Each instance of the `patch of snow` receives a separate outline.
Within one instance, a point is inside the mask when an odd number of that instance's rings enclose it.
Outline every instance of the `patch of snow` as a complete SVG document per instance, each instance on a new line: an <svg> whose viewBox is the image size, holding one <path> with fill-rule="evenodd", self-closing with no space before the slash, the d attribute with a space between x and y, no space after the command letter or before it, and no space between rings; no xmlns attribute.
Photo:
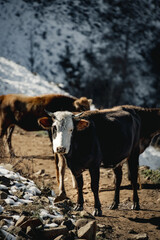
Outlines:
<svg viewBox="0 0 160 240"><path fill-rule="evenodd" d="M6 185L0 184L0 190L5 190L9 188L5 186Z"/></svg>
<svg viewBox="0 0 160 240"><path fill-rule="evenodd" d="M4 164L0 165L0 176L4 176L10 179L10 186L7 187L3 184L0 185L0 189L3 190L8 190L9 193L6 199L4 199L5 203L13 207L18 206L22 204L32 203L34 200L34 196L40 195L42 193L41 192L37 187L33 181L25 178L20 175L19 173L15 173L6 169L5 168ZM58 207L54 206L54 199L53 195L51 198L51 195L48 199L50 203L49 204L49 211L45 209L40 209L40 217L42 220L48 218L54 219L55 218L63 218L63 214L62 216L58 211ZM8 227L12 225L14 225L14 220L18 220L20 216L17 214L12 216L12 220L8 219L5 219L6 224L2 226L2 230L7 231ZM51 227L55 227L58 225L54 223L50 223L52 224L48 224L44 225L46 228ZM5 207L0 206L0 214L5 212ZM15 194L18 192L22 192L21 197L19 197ZM55 196L54 190L53 193L54 197ZM5 239L11 239L9 238L5 237L7 238ZM5 234L5 232L2 233ZM9 236L11 235L6 235Z"/></svg>
<svg viewBox="0 0 160 240"><path fill-rule="evenodd" d="M37 74L36 75L32 73L26 68L2 57L0 57L0 80L1 86L0 91L0 95L14 93L23 94L31 96L53 93L57 94L63 94L68 95L65 91L61 90L58 86L52 82L51 84L42 77Z"/></svg>
<svg viewBox="0 0 160 240"><path fill-rule="evenodd" d="M0 213L2 213L4 209L0 204Z"/></svg>
<svg viewBox="0 0 160 240"><path fill-rule="evenodd" d="M52 224L45 224L45 228L49 228L50 226L50 228L59 226L55 223L50 223Z"/></svg>
<svg viewBox="0 0 160 240"><path fill-rule="evenodd" d="M3 229L0 229L0 230L3 234L4 235L6 240L16 240L16 237L13 235L7 232Z"/></svg>
<svg viewBox="0 0 160 240"><path fill-rule="evenodd" d="M9 197L5 199L6 204L13 205L15 205L15 201Z"/></svg>
<svg viewBox="0 0 160 240"><path fill-rule="evenodd" d="M62 218L63 216L59 213L57 211L53 210L53 214L51 214L47 211L49 210L41 209L40 212L40 217L41 219L52 218Z"/></svg>
<svg viewBox="0 0 160 240"><path fill-rule="evenodd" d="M154 146L149 146L140 156L139 161L140 159L140 165L143 165L148 166L152 169L154 170L160 168L160 151L153 147Z"/></svg>

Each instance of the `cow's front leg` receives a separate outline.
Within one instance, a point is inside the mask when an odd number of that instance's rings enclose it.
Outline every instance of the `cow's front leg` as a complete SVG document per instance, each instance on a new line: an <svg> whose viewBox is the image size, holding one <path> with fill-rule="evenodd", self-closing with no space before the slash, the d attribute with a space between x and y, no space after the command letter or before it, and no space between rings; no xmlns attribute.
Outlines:
<svg viewBox="0 0 160 240"><path fill-rule="evenodd" d="M83 177L81 173L80 175L76 176L74 174L77 184L77 191L78 195L77 202L75 209L77 211L82 211L83 209L84 200L83 197Z"/></svg>
<svg viewBox="0 0 160 240"><path fill-rule="evenodd" d="M55 198L54 202L63 201L61 200L67 199L67 198L64 185L64 178L66 165L65 158L63 155L59 154L55 154L56 171L58 186L59 184L59 195Z"/></svg>
<svg viewBox="0 0 160 240"><path fill-rule="evenodd" d="M115 177L115 192L113 201L110 207L110 209L111 209L113 210L118 208L119 202L120 187L122 179L122 166L119 166L114 169Z"/></svg>
<svg viewBox="0 0 160 240"><path fill-rule="evenodd" d="M89 170L91 178L91 188L94 195L94 201L95 201L94 205L95 209L93 213L94 216L102 216L101 204L99 198L99 175L100 177L99 167L95 168L90 168Z"/></svg>

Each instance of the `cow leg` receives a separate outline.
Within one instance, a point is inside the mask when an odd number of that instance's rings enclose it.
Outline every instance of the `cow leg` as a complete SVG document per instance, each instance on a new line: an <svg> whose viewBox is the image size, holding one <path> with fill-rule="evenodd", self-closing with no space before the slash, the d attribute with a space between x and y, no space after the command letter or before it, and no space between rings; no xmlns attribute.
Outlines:
<svg viewBox="0 0 160 240"><path fill-rule="evenodd" d="M81 173L80 175L76 176L74 174L77 184L77 191L78 195L77 202L75 209L77 211L82 211L83 209L84 200L83 197L83 177Z"/></svg>
<svg viewBox="0 0 160 240"><path fill-rule="evenodd" d="M13 149L11 141L13 132L15 127L14 125L11 125L9 128L7 135L7 142L9 150L10 156L11 158L16 156Z"/></svg>
<svg viewBox="0 0 160 240"><path fill-rule="evenodd" d="M118 208L119 203L120 187L122 179L122 166L119 166L113 169L115 174L115 192L113 202L110 207L110 209L111 209L113 210Z"/></svg>
<svg viewBox="0 0 160 240"><path fill-rule="evenodd" d="M64 181L65 169L66 165L64 156L60 154L55 154L56 162L55 160L56 166L56 170L57 180L59 187L59 195L55 198L54 202L62 201L63 200L67 198L64 185Z"/></svg>
<svg viewBox="0 0 160 240"><path fill-rule="evenodd" d="M73 176L71 169L70 171L72 180L73 188L76 189L77 189L77 184L74 174Z"/></svg>
<svg viewBox="0 0 160 240"><path fill-rule="evenodd" d="M7 129L0 126L0 157L4 157L5 149L5 145L3 139L4 136L7 130Z"/></svg>
<svg viewBox="0 0 160 240"><path fill-rule="evenodd" d="M99 167L95 168L90 168L89 170L91 178L91 188L94 195L94 199L95 201L94 205L95 209L93 213L94 216L102 216L101 204L99 198L99 180L100 174Z"/></svg>
<svg viewBox="0 0 160 240"><path fill-rule="evenodd" d="M138 163L139 154L137 153L135 153L131 155L128 159L128 165L130 173L130 177L133 190L133 204L132 209L134 210L138 210L140 209L139 200L137 189L137 181L138 173L139 161Z"/></svg>
<svg viewBox="0 0 160 240"><path fill-rule="evenodd" d="M58 165L59 171L59 191L60 195L61 193L65 193L64 182L65 169L66 167L65 160L63 155L58 154L59 161Z"/></svg>

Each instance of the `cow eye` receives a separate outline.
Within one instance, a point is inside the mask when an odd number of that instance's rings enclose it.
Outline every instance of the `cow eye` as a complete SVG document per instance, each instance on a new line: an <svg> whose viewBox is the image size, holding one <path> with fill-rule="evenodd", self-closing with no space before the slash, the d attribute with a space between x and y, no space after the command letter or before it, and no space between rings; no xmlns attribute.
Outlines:
<svg viewBox="0 0 160 240"><path fill-rule="evenodd" d="M57 127L55 126L54 125L52 129L53 137L54 138L56 138L57 134Z"/></svg>
<svg viewBox="0 0 160 240"><path fill-rule="evenodd" d="M73 132L73 129L70 129L69 132Z"/></svg>
<svg viewBox="0 0 160 240"><path fill-rule="evenodd" d="M55 126L53 126L53 131L52 129L53 133L57 131L57 127Z"/></svg>

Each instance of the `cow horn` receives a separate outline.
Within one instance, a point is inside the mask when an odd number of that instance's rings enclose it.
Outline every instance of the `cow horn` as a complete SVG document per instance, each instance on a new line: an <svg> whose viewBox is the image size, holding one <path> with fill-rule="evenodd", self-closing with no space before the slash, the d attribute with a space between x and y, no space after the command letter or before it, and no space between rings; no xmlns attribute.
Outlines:
<svg viewBox="0 0 160 240"><path fill-rule="evenodd" d="M73 118L81 116L83 113L82 111L81 113L79 113L73 116L75 117Z"/></svg>
<svg viewBox="0 0 160 240"><path fill-rule="evenodd" d="M53 117L54 117L54 113L50 112L45 109L44 110L47 114L48 116Z"/></svg>

